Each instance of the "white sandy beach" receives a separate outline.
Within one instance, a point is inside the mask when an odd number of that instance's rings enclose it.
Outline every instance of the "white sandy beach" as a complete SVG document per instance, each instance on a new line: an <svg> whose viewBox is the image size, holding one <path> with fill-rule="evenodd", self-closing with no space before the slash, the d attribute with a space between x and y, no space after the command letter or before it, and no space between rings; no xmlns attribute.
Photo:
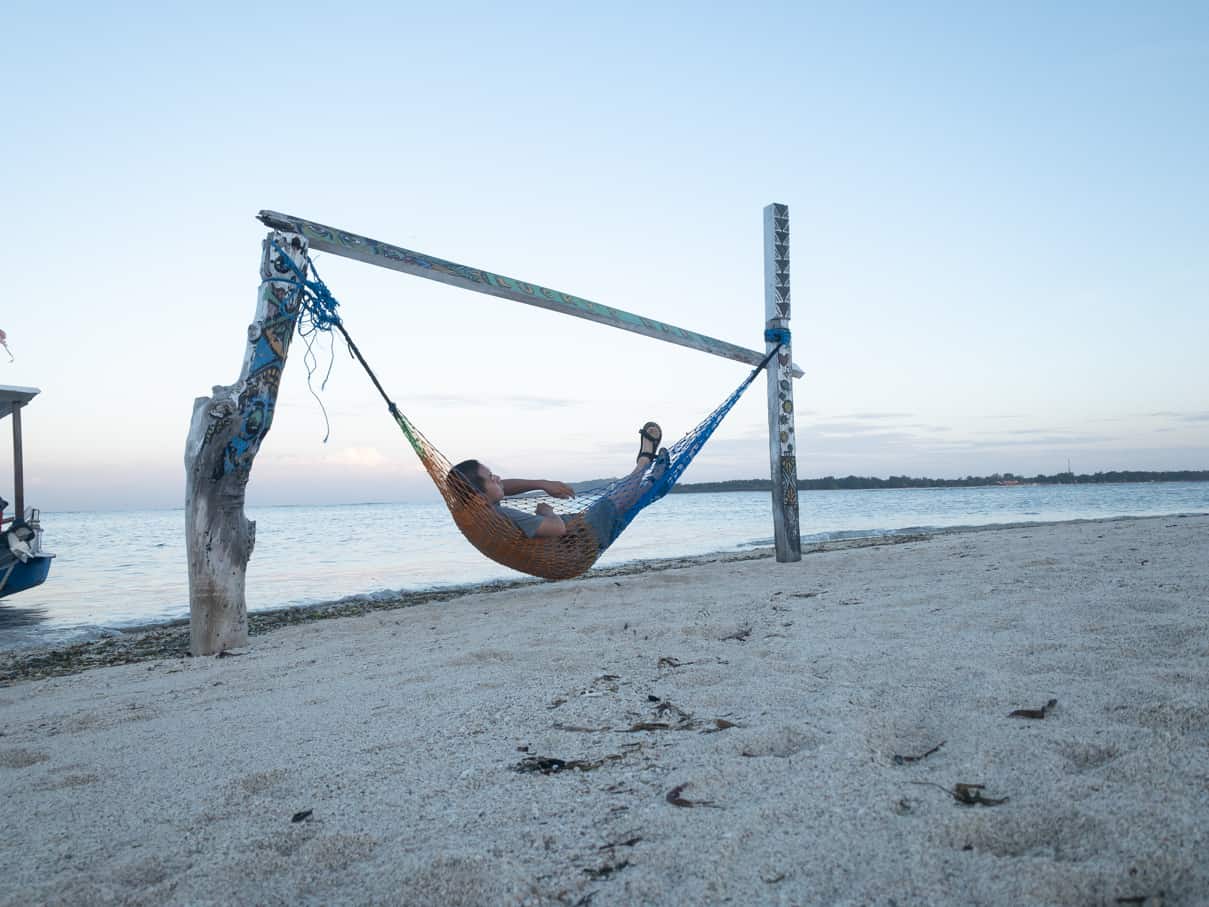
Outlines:
<svg viewBox="0 0 1209 907"><path fill-rule="evenodd" d="M796 564L714 557L688 567L525 587L353 618L313 622L258 637L238 657L158 660L0 688L0 789L4 812L0 899L3 904L259 904L555 905L774 904L1198 905L1209 896L1209 516L1188 516L1057 524L948 534L911 542L810 553ZM1044 718L1008 717L1016 709L1042 709Z"/></svg>

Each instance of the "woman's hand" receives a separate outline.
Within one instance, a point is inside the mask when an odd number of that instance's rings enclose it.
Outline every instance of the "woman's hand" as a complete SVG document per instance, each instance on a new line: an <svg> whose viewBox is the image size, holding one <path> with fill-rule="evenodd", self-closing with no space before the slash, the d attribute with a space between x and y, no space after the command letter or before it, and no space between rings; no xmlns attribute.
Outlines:
<svg viewBox="0 0 1209 907"><path fill-rule="evenodd" d="M545 480L543 489L545 493L553 497L560 498L573 498L575 493L572 488L563 482Z"/></svg>

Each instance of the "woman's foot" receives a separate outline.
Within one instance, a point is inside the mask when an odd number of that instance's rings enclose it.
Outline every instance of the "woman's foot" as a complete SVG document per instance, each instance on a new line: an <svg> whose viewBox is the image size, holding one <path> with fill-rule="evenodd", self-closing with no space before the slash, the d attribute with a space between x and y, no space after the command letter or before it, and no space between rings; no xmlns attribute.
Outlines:
<svg viewBox="0 0 1209 907"><path fill-rule="evenodd" d="M636 460L637 465L644 465L644 458L647 463L654 462L662 437L662 430L656 422L647 422L640 431L640 450Z"/></svg>
<svg viewBox="0 0 1209 907"><path fill-rule="evenodd" d="M656 481L662 478L668 467L670 462L669 451L665 448L660 448L653 460L651 469L648 475L649 481Z"/></svg>

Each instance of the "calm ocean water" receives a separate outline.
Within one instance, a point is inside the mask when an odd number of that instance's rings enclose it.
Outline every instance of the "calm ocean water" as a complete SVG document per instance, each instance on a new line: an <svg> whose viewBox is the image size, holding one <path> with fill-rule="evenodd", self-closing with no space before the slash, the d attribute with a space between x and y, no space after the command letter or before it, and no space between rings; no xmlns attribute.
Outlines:
<svg viewBox="0 0 1209 907"><path fill-rule="evenodd" d="M257 522L257 543L248 571L247 596L250 611L320 603L354 595L374 596L520 576L480 556L456 531L441 503L249 508L248 516ZM0 650L92 639L118 628L188 617L188 601L183 510L160 511L43 513L44 547L58 555L47 583L0 602ZM803 542L849 537L901 533L919 529L1119 516L1209 512L1209 483L1148 483L1144 484L999 487L805 492L799 497ZM738 550L772 544L769 495L761 493L675 494L643 512L601 560L602 567L636 560Z"/></svg>

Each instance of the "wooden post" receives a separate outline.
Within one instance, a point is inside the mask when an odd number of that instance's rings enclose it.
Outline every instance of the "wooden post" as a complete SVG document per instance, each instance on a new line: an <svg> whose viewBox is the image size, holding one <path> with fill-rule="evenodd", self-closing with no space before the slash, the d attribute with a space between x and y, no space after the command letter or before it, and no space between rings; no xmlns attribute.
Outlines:
<svg viewBox="0 0 1209 907"><path fill-rule="evenodd" d="M779 341L784 344L767 369L770 456L775 547L777 562L797 562L801 557L792 376L792 352L789 338L790 302L789 219L787 205L771 204L764 208L766 352L771 351Z"/></svg>
<svg viewBox="0 0 1209 907"><path fill-rule="evenodd" d="M274 244L305 273L307 244L303 237L272 232L264 242L260 272L262 280L254 323L248 328L248 342L239 379L233 386L214 386L212 396L195 399L185 453L186 481L186 535L190 593L191 632L190 645L193 655L213 654L247 644L247 618L245 592L246 567L255 543L255 524L244 516L245 491L254 457L271 426L279 384L299 312L297 289L282 281L297 278Z"/></svg>
<svg viewBox="0 0 1209 907"><path fill-rule="evenodd" d="M13 435L14 493L14 522L18 524L24 521L23 461L21 414L22 403L15 401L12 405Z"/></svg>

